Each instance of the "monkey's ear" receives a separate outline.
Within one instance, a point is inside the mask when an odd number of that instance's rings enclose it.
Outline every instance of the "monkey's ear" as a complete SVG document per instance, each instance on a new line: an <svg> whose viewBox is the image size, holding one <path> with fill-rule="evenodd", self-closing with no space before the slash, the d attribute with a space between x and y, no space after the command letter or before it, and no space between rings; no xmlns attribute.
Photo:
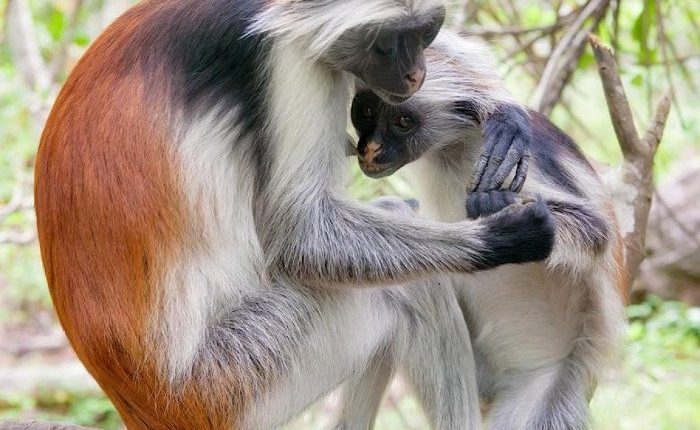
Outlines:
<svg viewBox="0 0 700 430"><path fill-rule="evenodd" d="M466 119L474 122L478 124L480 123L479 113L475 103L469 100L460 100L455 102L454 101L452 108L454 113Z"/></svg>

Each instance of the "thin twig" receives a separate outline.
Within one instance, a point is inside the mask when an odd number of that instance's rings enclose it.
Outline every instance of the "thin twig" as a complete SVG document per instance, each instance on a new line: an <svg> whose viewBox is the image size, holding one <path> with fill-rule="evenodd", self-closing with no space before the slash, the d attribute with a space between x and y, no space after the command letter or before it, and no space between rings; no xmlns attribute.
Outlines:
<svg viewBox="0 0 700 430"><path fill-rule="evenodd" d="M8 0L5 13L7 42L12 56L16 65L20 72L23 79L28 87L33 90L41 90L49 87L49 78L38 44L34 30L31 12L25 0Z"/></svg>
<svg viewBox="0 0 700 430"><path fill-rule="evenodd" d="M79 18L84 4L84 0L75 0L72 9L68 25L59 45L55 50L55 54L51 63L49 70L51 81L54 82L58 80L59 76L65 68L68 61L68 51L74 40L78 25Z"/></svg>
<svg viewBox="0 0 700 430"><path fill-rule="evenodd" d="M549 114L560 98L564 88L575 70L579 59L584 50L587 34L596 27L605 14L610 0L590 0L585 5L575 20L553 50L545 67L540 80L534 92L532 105L539 111L545 114ZM589 18L593 18L593 22L588 26L584 26Z"/></svg>
<svg viewBox="0 0 700 430"><path fill-rule="evenodd" d="M0 245L7 245L24 246L32 244L36 241L36 234L32 232L0 232Z"/></svg>

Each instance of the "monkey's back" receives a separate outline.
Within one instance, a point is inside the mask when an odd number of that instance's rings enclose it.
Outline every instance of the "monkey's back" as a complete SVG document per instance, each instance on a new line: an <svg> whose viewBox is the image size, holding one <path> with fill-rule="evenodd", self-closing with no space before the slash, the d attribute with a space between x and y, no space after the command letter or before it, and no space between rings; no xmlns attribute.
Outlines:
<svg viewBox="0 0 700 430"><path fill-rule="evenodd" d="M165 341L154 331L166 288L177 288L177 284L169 281L172 266L181 259L186 245L200 230L192 219L176 143L183 101L183 81L173 72L169 50L177 48L165 22L186 12L187 2L150 0L132 8L107 29L88 50L69 77L52 110L42 136L36 162L35 199L41 253L51 295L61 323L79 357L118 408L128 428L170 429L221 428L231 427L248 394L229 377L226 385L216 372L235 374L235 366L225 370L193 368L190 380L173 385L161 365Z"/></svg>

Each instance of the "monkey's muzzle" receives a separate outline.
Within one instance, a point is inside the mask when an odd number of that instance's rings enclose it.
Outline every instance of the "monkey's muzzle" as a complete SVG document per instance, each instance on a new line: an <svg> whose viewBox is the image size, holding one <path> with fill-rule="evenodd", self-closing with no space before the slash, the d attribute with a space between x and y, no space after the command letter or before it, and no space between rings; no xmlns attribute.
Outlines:
<svg viewBox="0 0 700 430"><path fill-rule="evenodd" d="M398 161L397 157L393 156L383 148L381 144L373 140L369 140L365 145L362 141L358 147L358 159L360 167L364 174L372 178L381 178L391 175L405 164Z"/></svg>

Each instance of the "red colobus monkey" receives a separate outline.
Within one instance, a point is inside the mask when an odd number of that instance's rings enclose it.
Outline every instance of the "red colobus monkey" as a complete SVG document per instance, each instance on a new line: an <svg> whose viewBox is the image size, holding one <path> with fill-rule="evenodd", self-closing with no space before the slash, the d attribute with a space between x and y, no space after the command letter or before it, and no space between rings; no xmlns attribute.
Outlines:
<svg viewBox="0 0 700 430"><path fill-rule="evenodd" d="M452 223L468 218L481 219L531 195L543 198L556 221L554 253L544 262L517 266L503 266L491 271L451 277L471 333L481 397L489 403L488 428L495 430L582 430L588 427L588 403L607 361L614 353L623 327L622 246L612 207L598 177L574 142L537 112L527 112L509 96L490 61L490 54L479 44L444 31L426 52L429 73L423 88L409 100L394 107L360 86L352 107L352 120L360 138L358 147L361 168L371 177L387 176L410 162L409 176L417 186L420 204L429 218ZM488 146L512 161L532 162L528 182L493 164L476 188L464 199L465 185L479 164L482 135ZM529 155L521 159L519 145L529 149ZM501 190L510 175L510 190ZM522 188L522 196L512 192Z"/></svg>
<svg viewBox="0 0 700 430"><path fill-rule="evenodd" d="M394 201L381 201L372 207L351 202L342 196L347 107L354 75L389 103L404 101L421 87L425 74L423 51L434 40L446 13L439 0L145 0L122 16L99 37L72 72L56 102L42 136L36 167L36 209L42 256L51 293L61 323L80 359L113 401L129 429L268 429L282 424L345 380L357 381L362 391L349 394L339 428L368 428L374 413L374 397L381 396L382 378L363 383L362 372L378 362L388 370L399 360L413 381L435 425L445 430L479 425L470 348L457 302L448 288L419 280L444 272L461 273L547 258L553 242L553 222L543 203L518 205L493 217L446 224L396 214L405 210ZM411 281L405 288L363 289L355 287L387 285Z"/></svg>

